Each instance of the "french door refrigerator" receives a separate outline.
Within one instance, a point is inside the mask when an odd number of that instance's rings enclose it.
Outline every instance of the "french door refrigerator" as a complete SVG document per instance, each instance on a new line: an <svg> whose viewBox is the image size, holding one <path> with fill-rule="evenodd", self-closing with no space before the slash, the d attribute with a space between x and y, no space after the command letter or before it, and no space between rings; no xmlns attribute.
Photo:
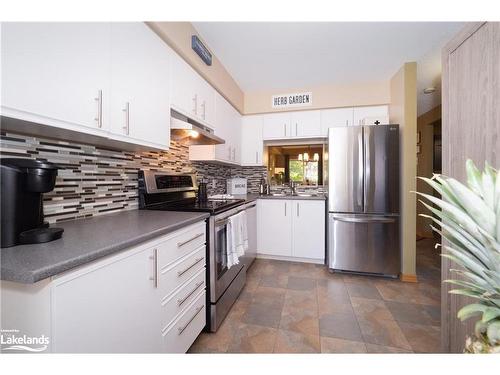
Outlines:
<svg viewBox="0 0 500 375"><path fill-rule="evenodd" d="M374 274L392 277L397 277L400 271L399 186L399 125L372 125L370 126L351 126L330 128L328 136L328 181L329 189L328 202L329 212L328 263L331 270Z"/></svg>

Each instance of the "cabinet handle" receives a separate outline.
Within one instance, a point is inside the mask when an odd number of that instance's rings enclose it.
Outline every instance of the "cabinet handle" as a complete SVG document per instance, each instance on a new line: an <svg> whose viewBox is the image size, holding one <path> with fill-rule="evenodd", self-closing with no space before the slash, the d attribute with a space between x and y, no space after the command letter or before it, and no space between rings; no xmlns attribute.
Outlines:
<svg viewBox="0 0 500 375"><path fill-rule="evenodd" d="M286 122L284 125L284 135L286 138Z"/></svg>
<svg viewBox="0 0 500 375"><path fill-rule="evenodd" d="M159 265L158 258L158 250L156 247L153 251L153 256L152 256L149 258L153 260L154 268L154 276L149 279L153 281L154 281L154 287L157 288L158 288L159 284L159 274L158 263Z"/></svg>
<svg viewBox="0 0 500 375"><path fill-rule="evenodd" d="M125 126L123 127L123 131L124 129L126 135L129 135L130 115L129 117L129 102L126 102L125 107L123 110L123 111L125 114Z"/></svg>
<svg viewBox="0 0 500 375"><path fill-rule="evenodd" d="M346 126L348 126L348 120L346 120Z"/></svg>
<svg viewBox="0 0 500 375"><path fill-rule="evenodd" d="M258 164L258 151L256 151L256 164Z"/></svg>
<svg viewBox="0 0 500 375"><path fill-rule="evenodd" d="M205 282L201 281L197 283L196 283L194 288L185 296L181 299L178 299L177 302L178 306L180 306L195 292L196 292L201 285Z"/></svg>
<svg viewBox="0 0 500 375"><path fill-rule="evenodd" d="M228 151L228 160L231 160L231 146L229 146Z"/></svg>
<svg viewBox="0 0 500 375"><path fill-rule="evenodd" d="M296 123L296 136L298 136L298 123Z"/></svg>
<svg viewBox="0 0 500 375"><path fill-rule="evenodd" d="M233 156L232 160L235 161L235 149L234 146L232 150Z"/></svg>
<svg viewBox="0 0 500 375"><path fill-rule="evenodd" d="M287 202L285 202L285 216L287 216Z"/></svg>
<svg viewBox="0 0 500 375"><path fill-rule="evenodd" d="M301 216L300 215L299 207L299 203L297 203L297 217Z"/></svg>
<svg viewBox="0 0 500 375"><path fill-rule="evenodd" d="M185 241L177 243L177 247L182 247L198 238L204 235L204 233L202 232L195 235L195 236Z"/></svg>
<svg viewBox="0 0 500 375"><path fill-rule="evenodd" d="M201 306L197 308L194 314L190 319L184 326L180 327L178 327L178 335L181 335L184 331L196 317L202 309L203 309L204 305L201 305Z"/></svg>
<svg viewBox="0 0 500 375"><path fill-rule="evenodd" d="M206 117L206 103L204 100L201 106L203 107L203 112L202 117L205 121Z"/></svg>
<svg viewBox="0 0 500 375"><path fill-rule="evenodd" d="M95 121L97 121L98 127L98 128L102 128L102 90L98 90L98 95L95 99L95 100L97 103L97 116L95 117Z"/></svg>
<svg viewBox="0 0 500 375"><path fill-rule="evenodd" d="M204 257L200 257L202 258L197 258L193 263L183 270L182 271L178 271L177 276L178 274L178 277L182 276L184 274L194 267L204 259Z"/></svg>
<svg viewBox="0 0 500 375"><path fill-rule="evenodd" d="M196 116L197 114L197 109L198 103L197 105L198 101L197 94L195 94L193 98L194 105L194 109L193 111Z"/></svg>

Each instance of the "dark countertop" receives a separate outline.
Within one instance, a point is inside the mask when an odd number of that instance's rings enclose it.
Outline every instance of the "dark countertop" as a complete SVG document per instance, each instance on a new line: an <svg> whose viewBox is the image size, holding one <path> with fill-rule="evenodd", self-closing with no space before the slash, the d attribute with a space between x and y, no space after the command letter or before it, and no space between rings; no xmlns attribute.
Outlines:
<svg viewBox="0 0 500 375"><path fill-rule="evenodd" d="M21 245L0 250L1 273L1 280L18 282L27 284L36 282L117 252L208 218L209 214L205 213L134 210L85 219L65 222L52 225L64 229L63 238L43 244Z"/></svg>

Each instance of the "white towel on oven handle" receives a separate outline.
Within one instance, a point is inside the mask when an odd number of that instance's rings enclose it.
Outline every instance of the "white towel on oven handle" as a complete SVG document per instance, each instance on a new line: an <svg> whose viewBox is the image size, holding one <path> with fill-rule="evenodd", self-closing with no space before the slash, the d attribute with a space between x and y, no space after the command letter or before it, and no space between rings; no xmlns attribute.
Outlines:
<svg viewBox="0 0 500 375"><path fill-rule="evenodd" d="M235 264L239 264L239 257L243 256L248 248L248 241L247 226L246 213L243 211L239 213L232 216L228 219L227 246L228 246L227 255L227 267L229 268Z"/></svg>

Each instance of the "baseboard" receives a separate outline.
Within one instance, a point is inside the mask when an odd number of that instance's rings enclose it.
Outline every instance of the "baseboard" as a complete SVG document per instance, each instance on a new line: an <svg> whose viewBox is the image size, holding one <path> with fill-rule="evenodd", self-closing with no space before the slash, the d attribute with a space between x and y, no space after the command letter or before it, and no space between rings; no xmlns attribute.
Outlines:
<svg viewBox="0 0 500 375"><path fill-rule="evenodd" d="M278 256L263 254L257 254L257 258L263 259L278 260L296 262L306 263L321 264L325 264L324 259L303 258L286 256Z"/></svg>
<svg viewBox="0 0 500 375"><path fill-rule="evenodd" d="M400 276L401 281L411 283L416 283L418 282L416 274L403 274L403 272Z"/></svg>

